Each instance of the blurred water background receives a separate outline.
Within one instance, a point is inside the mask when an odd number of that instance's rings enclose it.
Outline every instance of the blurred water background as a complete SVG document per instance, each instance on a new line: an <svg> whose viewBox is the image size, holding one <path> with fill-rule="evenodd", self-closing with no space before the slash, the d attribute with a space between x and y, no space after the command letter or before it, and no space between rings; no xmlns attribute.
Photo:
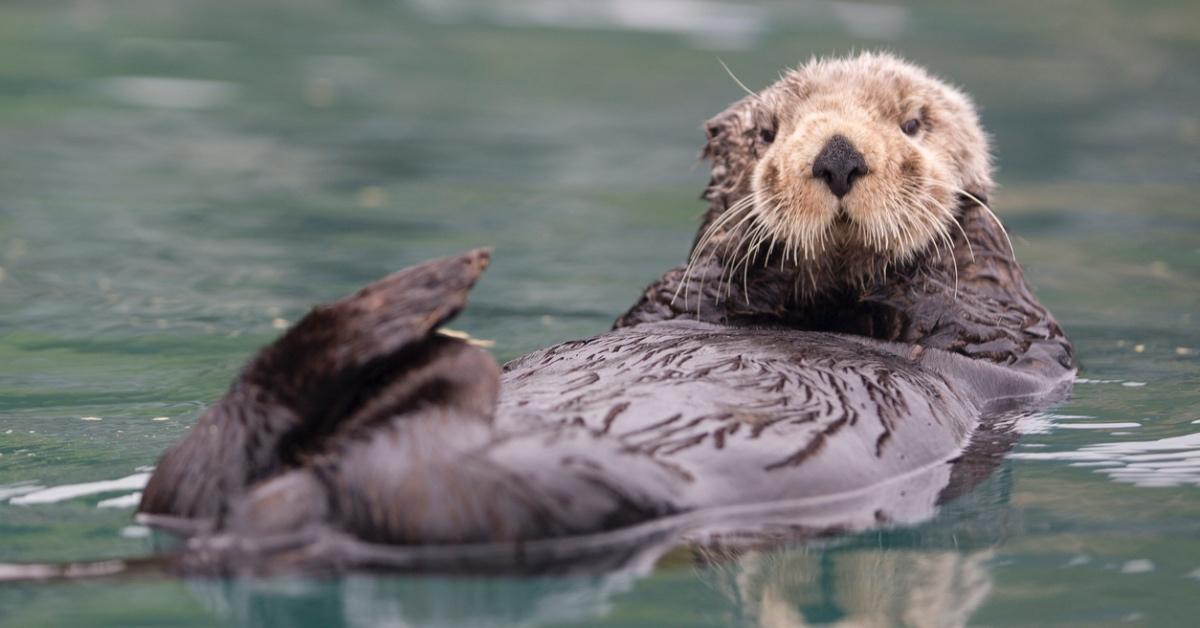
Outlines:
<svg viewBox="0 0 1200 628"><path fill-rule="evenodd" d="M552 342L602 332L660 271L683 260L697 221L705 168L696 164L702 121L741 96L717 59L755 89L811 55L885 47L925 65L974 94L994 141L1001 187L992 199L1040 296L1076 341L1084 365L1071 402L1023 422L1015 452L985 484L922 525L722 558L675 551L647 574L531 579L356 577L330 582L191 583L159 579L0 586L0 626L380 625L989 625L1195 625L1200 604L1200 5L1192 1L923 2L908 6L818 0L754 3L725 0L239 0L9 0L0 5L0 561L79 561L150 553L153 542L130 518L143 473L224 388L244 358L310 307L410 263L480 245L496 246L495 261L456 327L492 340L502 361Z"/></svg>

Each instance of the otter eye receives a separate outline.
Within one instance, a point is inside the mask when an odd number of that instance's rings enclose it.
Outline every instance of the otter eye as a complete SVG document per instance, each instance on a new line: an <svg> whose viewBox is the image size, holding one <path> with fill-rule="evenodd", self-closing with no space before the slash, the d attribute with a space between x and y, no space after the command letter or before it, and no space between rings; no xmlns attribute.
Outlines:
<svg viewBox="0 0 1200 628"><path fill-rule="evenodd" d="M764 143L769 144L773 142L775 138L775 131L770 128L765 127L761 128L759 132L760 138Z"/></svg>
<svg viewBox="0 0 1200 628"><path fill-rule="evenodd" d="M920 120L916 118L905 120L900 126L901 130L907 135L911 136L916 134L921 125Z"/></svg>

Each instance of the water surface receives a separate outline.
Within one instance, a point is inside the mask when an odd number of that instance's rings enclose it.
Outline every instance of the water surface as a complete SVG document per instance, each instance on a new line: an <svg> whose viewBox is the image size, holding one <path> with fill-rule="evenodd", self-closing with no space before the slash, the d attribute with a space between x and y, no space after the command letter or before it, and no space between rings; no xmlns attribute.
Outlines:
<svg viewBox="0 0 1200 628"><path fill-rule="evenodd" d="M812 54L887 47L926 65L974 94L994 139L1000 186L993 200L1037 291L1077 343L1083 366L1072 401L1022 422L1023 437L995 475L925 523L730 557L674 551L645 572L581 578L487 579L356 576L333 582L190 583L148 578L68 584L0 586L0 624L5 626L328 625L799 625L837 622L924 625L1193 625L1200 605L1200 166L1200 10L1191 2L1006 3L988 8L933 1L914 8L831 2L746 4L720 1L318 1L85 0L4 3L0 14L0 561L89 560L151 553L154 542L131 519L135 491L147 468L222 391L245 357L310 307L405 265L482 244L496 246L495 261L456 327L494 341L501 361L555 341L602 332L662 270L683 260L695 228L705 168L696 164L701 122L741 95L717 58L755 89Z"/></svg>

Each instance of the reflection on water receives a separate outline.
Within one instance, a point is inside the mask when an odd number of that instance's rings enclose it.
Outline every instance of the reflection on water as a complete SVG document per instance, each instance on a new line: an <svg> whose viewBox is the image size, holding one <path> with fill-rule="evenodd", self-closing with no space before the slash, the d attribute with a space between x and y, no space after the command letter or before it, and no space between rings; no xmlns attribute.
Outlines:
<svg viewBox="0 0 1200 628"><path fill-rule="evenodd" d="M781 554L748 554L718 570L713 586L739 607L742 619L749 623L766 626L805 626L815 624L850 626L903 624L912 626L965 625L986 597L993 583L986 564L994 554L990 551L926 551L894 550L885 552L831 552L831 556L814 556L801 552Z"/></svg>
<svg viewBox="0 0 1200 628"><path fill-rule="evenodd" d="M963 530L950 516L935 521L918 537L902 529L825 537L790 544L742 542L731 544L710 542L678 550L657 561L660 567L651 575L652 561L634 560L622 568L592 576L568 575L510 578L352 576L333 581L279 580L192 581L186 586L218 617L245 626L498 626L502 625L553 626L576 621L621 623L632 620L703 625L751 624L769 626L845 625L964 625L975 613L995 586L990 570L1005 535L1012 532L1011 523L1001 518ZM1002 473L986 481L969 499L958 502L951 510L974 509L987 502L1005 501L1011 493L1011 474ZM653 606L646 608L639 588L649 588ZM633 614L621 617L625 608L633 608Z"/></svg>
<svg viewBox="0 0 1200 628"><path fill-rule="evenodd" d="M1003 472L991 478L916 535L902 528L851 535L838 535L781 545L774 543L709 543L678 550L656 561L635 560L618 569L593 576L567 575L508 578L352 576L328 582L295 579L191 581L186 588L220 619L247 626L498 626L503 625L552 626L575 622L724 625L747 624L768 626L845 625L963 625L976 613L996 585L991 571L1005 537L1015 532L1014 522L1002 517L964 527L954 512L977 510L986 504L1005 503L1012 494L1012 474ZM1145 565L1137 562L1122 566L1123 573L1134 573Z"/></svg>
<svg viewBox="0 0 1200 628"><path fill-rule="evenodd" d="M1097 472L1107 475L1115 481L1127 482L1144 487L1168 487L1186 485L1200 486L1200 432L1181 436L1171 437L1150 441L1123 441L1092 444L1073 451L1021 453L1014 454L1014 458L1030 460L1065 461L1076 467L1094 467Z"/></svg>
<svg viewBox="0 0 1200 628"><path fill-rule="evenodd" d="M888 625L898 622L911 626L964 625L986 598L993 584L987 567L994 554L991 550L943 551L901 550L877 551L854 549L812 553L800 549L789 552L750 551L735 557L698 556L695 577L710 598L709 605L723 609L713 624L732 619L739 623L781 627L825 624L849 626ZM213 581L189 583L189 588L218 616L244 626L410 626L455 627L498 626L552 626L606 616L636 582L624 573L593 578L567 577L518 580L375 577L355 576L332 582L306 581Z"/></svg>
<svg viewBox="0 0 1200 628"><path fill-rule="evenodd" d="M352 576L333 582L282 580L260 581L196 581L188 586L218 616L244 626L339 626L356 627L391 626L475 627L523 625L528 626L551 626L605 615L611 609L612 597L631 589L635 580L630 574L614 574L593 578L575 576L516 580L490 579L407 578L392 576Z"/></svg>
<svg viewBox="0 0 1200 628"><path fill-rule="evenodd" d="M512 625L792 625L840 622L849 625L1192 625L1200 576L1200 385L1200 211L1200 146L1199 5L1193 2L1053 4L1022 0L991 6L938 2L907 6L845 2L446 0L341 3L64 0L0 5L0 243L0 562L82 560L149 553L157 541L130 520L137 478L219 393L247 354L308 308L406 264L484 243L497 247L495 263L457 327L494 340L502 361L548 343L602 331L662 269L680 262L692 237L705 172L694 165L702 121L741 94L717 62L718 55L752 88L768 84L779 69L813 54L884 45L931 67L974 95L995 141L1001 186L994 199L1036 289L1077 343L1084 368L1071 402L1017 422L1021 437L993 475L962 483L892 525L771 547L707 543L705 552L671 551L651 565L591 578L490 579L357 577L331 582L178 582L161 579L0 587L0 625L214 625L232 620L261 625Z"/></svg>

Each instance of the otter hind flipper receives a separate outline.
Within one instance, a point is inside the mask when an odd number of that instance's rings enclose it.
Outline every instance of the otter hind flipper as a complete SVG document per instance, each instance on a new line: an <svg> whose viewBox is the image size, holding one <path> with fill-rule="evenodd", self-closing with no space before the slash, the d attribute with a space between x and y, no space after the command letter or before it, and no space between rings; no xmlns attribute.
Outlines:
<svg viewBox="0 0 1200 628"><path fill-rule="evenodd" d="M316 307L277 341L260 352L248 366L241 378L293 396L295 403L304 402L310 412L318 412L312 405L322 400L314 398L333 392L320 390L337 380L360 375L360 370L369 368L427 339L436 328L458 314L466 304L467 295L490 261L489 249L477 249L460 255L441 258L402 270L370 284L356 293L331 304Z"/></svg>
<svg viewBox="0 0 1200 628"><path fill-rule="evenodd" d="M220 518L190 534L188 547L171 566L176 572L194 575L262 574L301 571L321 572L347 565L350 559L343 541L354 538L393 542L426 536L429 522L451 522L448 533L461 529L474 531L491 523L487 513L471 508L464 509L457 493L464 490L479 497L500 486L494 469L474 463L471 449L492 438L492 419L499 391L499 367L487 352L458 339L434 335L425 341L416 361L379 390L369 391L369 398L356 413L345 418L318 446L303 452L298 461L226 498ZM149 522L160 527L163 522L150 517Z"/></svg>
<svg viewBox="0 0 1200 628"><path fill-rule="evenodd" d="M149 515L218 520L230 503L251 485L268 478L327 448L325 441L343 427L360 425L416 404L446 402L457 385L467 383L473 392L454 402L468 404L476 415L489 404L489 390L495 390L496 368L477 370L438 367L456 353L447 349L462 342L435 334L437 328L464 308L468 292L489 263L490 250L480 248L463 254L434 260L392 274L339 301L315 308L282 336L253 357L224 397L203 414L186 436L164 453L144 492L138 512Z"/></svg>

